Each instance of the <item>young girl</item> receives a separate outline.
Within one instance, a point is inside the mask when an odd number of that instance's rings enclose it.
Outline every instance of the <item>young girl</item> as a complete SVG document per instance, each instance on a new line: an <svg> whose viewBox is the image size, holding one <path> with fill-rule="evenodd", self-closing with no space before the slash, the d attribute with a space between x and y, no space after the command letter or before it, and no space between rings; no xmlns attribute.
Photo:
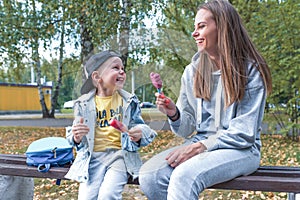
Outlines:
<svg viewBox="0 0 300 200"><path fill-rule="evenodd" d="M200 6L195 18L195 29L192 35L197 43L198 51L193 58L191 64L184 69L180 93L176 106L172 101L166 104L166 99L156 93L156 99L157 108L168 116L172 131L182 137L187 138L187 142L181 146L167 150L153 157L142 166L139 179L140 185L149 200L196 200L201 192L206 188L218 183L227 181L238 176L250 174L258 168L260 163L260 149L261 145L260 134L266 98L272 87L270 71L265 61L251 41L245 29L237 12L227 0L212 0Z"/></svg>
<svg viewBox="0 0 300 200"><path fill-rule="evenodd" d="M72 127L67 128L67 138L70 143L76 147L77 153L76 158L69 171L65 177L80 182L78 200L97 199L122 199L122 191L130 175L134 178L138 178L138 172L142 163L137 151L141 146L145 146L152 142L157 133L146 125L141 117L141 111L139 106L137 97L127 92L122 89L126 80L126 76L120 55L112 51L105 51L94 55L88 60L85 66L88 78L81 88L82 96L75 101L74 106L74 114L75 118ZM110 126L109 121L114 118L120 120L128 127L128 131L124 132L119 131Z"/></svg>

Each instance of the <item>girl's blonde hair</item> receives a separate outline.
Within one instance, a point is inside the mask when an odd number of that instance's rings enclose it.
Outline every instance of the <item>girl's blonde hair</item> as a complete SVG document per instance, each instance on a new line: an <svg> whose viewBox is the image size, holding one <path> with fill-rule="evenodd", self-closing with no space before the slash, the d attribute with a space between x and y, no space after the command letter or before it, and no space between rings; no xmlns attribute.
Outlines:
<svg viewBox="0 0 300 200"><path fill-rule="evenodd" d="M218 40L218 48L220 59L221 76L225 94L225 105L226 107L230 106L233 102L242 100L244 96L247 80L247 76L246 72L247 66L247 62L253 62L261 74L267 93L270 94L272 89L272 83L270 70L265 60L256 49L247 32L238 13L228 1L222 0L213 0L201 5L198 10L205 9L211 12L217 28ZM214 63L206 53L200 53L200 61L195 74L194 81L194 90L195 96L206 100L210 100L211 94L211 86L212 82L211 78L211 74L214 68Z"/></svg>

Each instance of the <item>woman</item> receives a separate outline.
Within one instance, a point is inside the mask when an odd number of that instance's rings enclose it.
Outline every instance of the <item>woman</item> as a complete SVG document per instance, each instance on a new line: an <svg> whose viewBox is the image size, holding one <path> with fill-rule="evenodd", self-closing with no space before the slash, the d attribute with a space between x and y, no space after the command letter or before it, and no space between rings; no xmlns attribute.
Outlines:
<svg viewBox="0 0 300 200"><path fill-rule="evenodd" d="M180 93L176 106L173 101L166 103L168 98L156 93L156 103L159 110L168 116L172 131L176 134L187 139L183 145L165 151L153 157L142 166L139 179L141 188L149 200L156 199L163 200L198 199L199 194L206 188L215 184L233 179L238 176L250 174L258 168L260 163L260 150L261 144L260 135L266 97L271 91L271 77L269 69L264 59L256 49L241 21L240 16L228 1L214 0L201 5L195 17L195 29L192 35L198 47L198 51L194 56L190 65L188 65L183 73Z"/></svg>

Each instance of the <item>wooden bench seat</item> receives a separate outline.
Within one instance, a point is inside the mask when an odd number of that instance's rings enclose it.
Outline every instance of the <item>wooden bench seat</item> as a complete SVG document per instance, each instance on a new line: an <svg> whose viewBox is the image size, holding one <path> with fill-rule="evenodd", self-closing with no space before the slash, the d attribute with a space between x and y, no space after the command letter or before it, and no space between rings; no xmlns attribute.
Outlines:
<svg viewBox="0 0 300 200"><path fill-rule="evenodd" d="M40 178L61 179L65 179L64 177L67 172L68 172L70 165L67 165L63 167L51 167L49 171L45 173L37 171L37 167L32 166L28 166L26 163L26 157L25 155L13 154L0 154L0 175L19 176L25 177ZM128 180L128 184L139 184L137 179L133 180L130 177Z"/></svg>
<svg viewBox="0 0 300 200"><path fill-rule="evenodd" d="M286 192L292 194L288 199L293 199L294 193L300 193L300 167L272 166L261 166L257 171L250 175L238 177L230 181L218 184L217 184L208 189L215 189L238 190L259 191L282 192ZM45 173L37 171L37 167L27 166L26 163L26 156L24 155L0 154L0 175L18 176L27 177L40 178L63 179L69 168L69 166L61 167L51 167L50 171ZM139 184L137 180L133 181L129 179L127 184Z"/></svg>
<svg viewBox="0 0 300 200"><path fill-rule="evenodd" d="M296 167L274 166L261 166L257 171L250 175L238 177L230 181L218 184L211 187L211 188L220 189L239 190L262 191L281 192L296 193L300 193L300 168Z"/></svg>

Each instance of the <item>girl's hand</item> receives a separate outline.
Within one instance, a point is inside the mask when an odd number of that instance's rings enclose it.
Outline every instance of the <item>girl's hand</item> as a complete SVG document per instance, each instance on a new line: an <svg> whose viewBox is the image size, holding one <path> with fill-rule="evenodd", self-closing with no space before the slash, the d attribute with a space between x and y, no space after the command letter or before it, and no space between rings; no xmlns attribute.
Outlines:
<svg viewBox="0 0 300 200"><path fill-rule="evenodd" d="M139 128L137 127L133 127L127 132L129 136L132 141L137 142L141 139L142 135L142 130Z"/></svg>
<svg viewBox="0 0 300 200"><path fill-rule="evenodd" d="M83 136L87 135L89 131L89 127L85 124L84 123L84 119L82 118L81 117L79 123L75 124L77 125L73 125L72 130L74 142L78 144L81 142Z"/></svg>

